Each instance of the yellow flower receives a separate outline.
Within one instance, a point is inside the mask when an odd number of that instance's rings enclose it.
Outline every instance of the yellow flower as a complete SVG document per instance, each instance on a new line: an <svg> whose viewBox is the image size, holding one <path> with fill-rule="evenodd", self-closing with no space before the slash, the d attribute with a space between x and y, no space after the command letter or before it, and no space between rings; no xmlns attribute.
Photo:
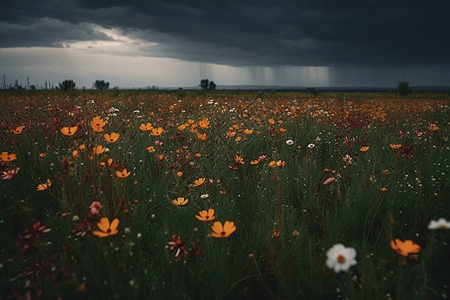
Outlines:
<svg viewBox="0 0 450 300"><path fill-rule="evenodd" d="M20 126L16 127L17 128L11 130L11 132L17 135L21 133L24 127L25 126Z"/></svg>
<svg viewBox="0 0 450 300"><path fill-rule="evenodd" d="M9 162L17 159L16 154L8 154L8 152L2 152L1 156L0 154L0 159L6 162Z"/></svg>
<svg viewBox="0 0 450 300"><path fill-rule="evenodd" d="M200 214L195 216L198 220L203 221L210 221L214 219L215 219L214 213L215 213L214 209L210 208L207 212L207 210L203 210L198 213Z"/></svg>
<svg viewBox="0 0 450 300"><path fill-rule="evenodd" d="M78 126L73 126L75 127L65 127L61 128L61 131L64 136L72 136L77 132L78 128Z"/></svg>
<svg viewBox="0 0 450 300"><path fill-rule="evenodd" d="M42 191L47 190L51 185L51 183L50 178L49 180L48 178L46 183L42 183L38 185L36 190L38 191Z"/></svg>
<svg viewBox="0 0 450 300"><path fill-rule="evenodd" d="M223 226L220 221L216 221L212 226L212 230L214 231L210 234L214 237L217 238L225 238L231 235L236 229L236 227L232 221L226 221Z"/></svg>
<svg viewBox="0 0 450 300"><path fill-rule="evenodd" d="M420 252L421 248L418 244L414 244L412 240L401 241L400 239L395 239L395 241L393 240L390 241L391 248L397 252L399 254L403 256L407 256L411 253L416 253Z"/></svg>
<svg viewBox="0 0 450 300"><path fill-rule="evenodd" d="M367 152L368 151L370 147L368 146L366 146L359 149L361 152Z"/></svg>
<svg viewBox="0 0 450 300"><path fill-rule="evenodd" d="M151 131L153 128L151 124L149 123L145 124L141 124L139 128L140 130L145 131Z"/></svg>
<svg viewBox="0 0 450 300"><path fill-rule="evenodd" d="M104 136L105 140L109 143L113 143L117 141L120 136L120 134L118 133L112 132L114 133L109 134L105 134Z"/></svg>
<svg viewBox="0 0 450 300"><path fill-rule="evenodd" d="M178 206L182 206L188 203L188 199L186 199L183 197L179 197L176 199L172 200L173 203Z"/></svg>
<svg viewBox="0 0 450 300"><path fill-rule="evenodd" d="M118 232L117 228L120 221L116 218L110 223L108 219L109 218L103 217L97 224L98 228L102 231L93 231L93 234L101 238L106 237L117 234Z"/></svg>
<svg viewBox="0 0 450 300"><path fill-rule="evenodd" d="M205 182L206 178L200 178L196 180L195 179L193 186L196 187L200 186Z"/></svg>
<svg viewBox="0 0 450 300"><path fill-rule="evenodd" d="M116 173L117 177L121 178L125 178L129 176L131 174L130 170L129 172L126 168L121 171L116 171Z"/></svg>

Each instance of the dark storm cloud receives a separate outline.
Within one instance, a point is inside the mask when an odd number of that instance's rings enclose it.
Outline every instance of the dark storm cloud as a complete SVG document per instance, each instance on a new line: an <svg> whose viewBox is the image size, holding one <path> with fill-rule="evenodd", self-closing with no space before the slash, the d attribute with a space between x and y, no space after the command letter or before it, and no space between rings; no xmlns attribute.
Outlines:
<svg viewBox="0 0 450 300"><path fill-rule="evenodd" d="M450 2L446 0L414 1L399 0L359 1L314 0L298 1L182 1L112 0L47 1L43 4L28 0L19 0L1 11L0 43L1 47L57 45L57 41L106 39L107 37L83 24L96 24L109 28L117 28L127 35L158 44L158 46L143 50L142 55L171 57L185 60L235 65L325 65L408 66L422 64L449 64L450 60L448 53L450 42L444 33L450 26L447 15L450 10ZM36 34L46 20L55 24L53 29L48 28L40 34Z"/></svg>

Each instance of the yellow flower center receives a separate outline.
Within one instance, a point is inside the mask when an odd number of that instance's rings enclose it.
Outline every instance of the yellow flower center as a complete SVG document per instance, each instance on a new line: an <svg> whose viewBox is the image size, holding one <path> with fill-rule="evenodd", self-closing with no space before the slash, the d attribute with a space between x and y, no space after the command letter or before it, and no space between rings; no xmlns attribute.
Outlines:
<svg viewBox="0 0 450 300"><path fill-rule="evenodd" d="M344 256L341 254L339 254L336 259L339 264L341 264L345 263L346 259L345 256Z"/></svg>

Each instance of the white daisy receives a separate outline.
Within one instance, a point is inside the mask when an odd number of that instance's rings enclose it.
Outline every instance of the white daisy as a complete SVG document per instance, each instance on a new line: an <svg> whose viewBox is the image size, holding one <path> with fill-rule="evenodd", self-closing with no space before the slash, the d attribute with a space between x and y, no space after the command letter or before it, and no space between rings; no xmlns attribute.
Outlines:
<svg viewBox="0 0 450 300"><path fill-rule="evenodd" d="M447 222L447 220L443 218L441 218L437 221L433 220L431 220L427 228L431 230L440 229L450 229L450 222Z"/></svg>
<svg viewBox="0 0 450 300"><path fill-rule="evenodd" d="M286 142L287 145L293 145L294 143L295 142L291 139L288 139Z"/></svg>
<svg viewBox="0 0 450 300"><path fill-rule="evenodd" d="M334 269L335 272L346 271L352 266L357 264L356 258L356 253L355 249L351 247L347 248L343 245L339 243L335 245L327 251L327 259L326 264L329 268Z"/></svg>
<svg viewBox="0 0 450 300"><path fill-rule="evenodd" d="M310 143L308 146L309 149L311 149L315 147L315 144L314 143Z"/></svg>
<svg viewBox="0 0 450 300"><path fill-rule="evenodd" d="M207 194L202 194L200 197L203 199L206 199L210 196Z"/></svg>

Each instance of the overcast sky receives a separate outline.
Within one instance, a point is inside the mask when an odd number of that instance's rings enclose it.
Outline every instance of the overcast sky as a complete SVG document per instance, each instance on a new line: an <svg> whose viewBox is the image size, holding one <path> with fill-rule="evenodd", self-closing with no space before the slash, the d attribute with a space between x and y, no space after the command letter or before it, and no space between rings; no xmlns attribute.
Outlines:
<svg viewBox="0 0 450 300"><path fill-rule="evenodd" d="M28 75L31 84L42 84L47 80L57 83L66 79L73 79L78 87L92 87L92 83L98 79L109 81L111 86L128 87L182 87L199 85L201 79L208 78L220 86L242 84L312 87L369 86L394 87L401 81L408 81L410 86L431 85L450 85L450 41L448 37L450 26L450 0L279 0L275 1L213 0L207 1L155 0L45 0L14 0L0 9L0 73L5 74L7 83L12 83L16 78L24 84Z"/></svg>

